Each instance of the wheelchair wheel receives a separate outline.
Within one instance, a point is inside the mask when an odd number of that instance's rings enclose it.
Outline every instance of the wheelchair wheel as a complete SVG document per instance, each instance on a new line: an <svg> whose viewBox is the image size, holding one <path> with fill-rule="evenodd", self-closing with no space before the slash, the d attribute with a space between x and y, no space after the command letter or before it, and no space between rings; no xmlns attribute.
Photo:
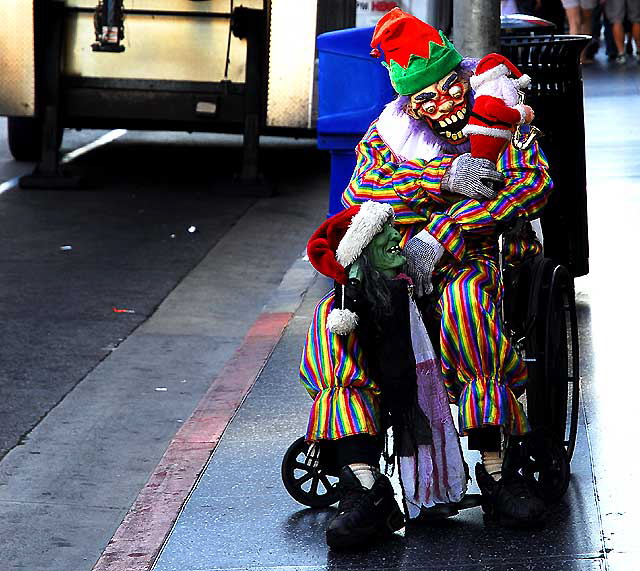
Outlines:
<svg viewBox="0 0 640 571"><path fill-rule="evenodd" d="M568 460L572 457L576 443L579 403L579 357L578 332L573 281L565 267L543 258L534 269L530 292L530 311L535 311L535 326L526 343L529 368L529 381L526 391L528 416L533 428L548 429L564 446Z"/></svg>
<svg viewBox="0 0 640 571"><path fill-rule="evenodd" d="M337 502L339 498L337 487L337 477L327 473L322 467L319 461L320 450L316 444L306 442L303 436L293 442L284 455L281 468L281 474L284 486L289 494L298 502L309 507L316 508L327 507Z"/></svg>

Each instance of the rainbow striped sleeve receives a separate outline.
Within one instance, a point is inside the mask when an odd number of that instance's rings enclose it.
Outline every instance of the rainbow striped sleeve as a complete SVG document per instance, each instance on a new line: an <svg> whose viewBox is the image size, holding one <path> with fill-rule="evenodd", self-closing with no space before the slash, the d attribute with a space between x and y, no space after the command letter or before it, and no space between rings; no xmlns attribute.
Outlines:
<svg viewBox="0 0 640 571"><path fill-rule="evenodd" d="M498 162L498 169L505 175L506 181L505 186L496 199L484 203L486 209L495 220L503 221L512 219L516 216L523 216L530 220L538 217L546 204L553 186L548 170L549 166L545 155L536 142L529 149L519 150L509 145Z"/></svg>
<svg viewBox="0 0 640 571"><path fill-rule="evenodd" d="M345 436L365 433L375 435L380 431L379 400L380 391L376 383L365 374L363 354L357 342L355 333L345 336L336 335L327 330L327 317L333 306L334 295L332 290L323 297L317 305L309 330L300 366L300 379L314 400L311 410L306 435L307 440L312 441L341 438Z"/></svg>
<svg viewBox="0 0 640 571"><path fill-rule="evenodd" d="M520 216L530 219L536 218L546 203L553 185L548 172L548 161L535 142L528 150L518 150L510 144L498 163L498 168L506 177L505 186L495 199L481 202L469 199L458 202L445 211L432 216L426 228L456 259L461 260L465 251L464 235L488 235L495 231L496 222L505 222Z"/></svg>
<svg viewBox="0 0 640 571"><path fill-rule="evenodd" d="M374 200L391 204L394 209L397 224L402 226L426 223L433 204L446 204L440 193L440 182L446 170L453 159L453 155L443 155L430 160L416 159L398 163L395 157L378 133L374 122L356 148L357 162L352 178L342 197L343 206L348 207L369 200Z"/></svg>

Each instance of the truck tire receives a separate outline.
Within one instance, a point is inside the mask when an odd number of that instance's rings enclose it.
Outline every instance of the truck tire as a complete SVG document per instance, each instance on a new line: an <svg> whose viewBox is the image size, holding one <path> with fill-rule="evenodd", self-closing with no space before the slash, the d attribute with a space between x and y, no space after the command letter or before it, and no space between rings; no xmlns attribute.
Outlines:
<svg viewBox="0 0 640 571"><path fill-rule="evenodd" d="M8 117L8 140L10 152L16 161L36 162L40 160L43 128L42 122L39 118L31 117Z"/></svg>

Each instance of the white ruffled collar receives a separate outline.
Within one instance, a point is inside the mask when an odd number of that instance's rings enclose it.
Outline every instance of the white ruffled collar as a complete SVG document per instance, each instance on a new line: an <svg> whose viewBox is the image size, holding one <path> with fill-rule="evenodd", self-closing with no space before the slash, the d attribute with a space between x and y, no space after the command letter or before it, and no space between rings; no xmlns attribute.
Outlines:
<svg viewBox="0 0 640 571"><path fill-rule="evenodd" d="M403 109L399 109L396 101L391 101L384 109L377 120L376 125L379 135L399 161L421 158L419 159L430 160L439 155L443 154L442 146L432 141L434 135L429 136L426 132L415 128L414 120L405 113Z"/></svg>

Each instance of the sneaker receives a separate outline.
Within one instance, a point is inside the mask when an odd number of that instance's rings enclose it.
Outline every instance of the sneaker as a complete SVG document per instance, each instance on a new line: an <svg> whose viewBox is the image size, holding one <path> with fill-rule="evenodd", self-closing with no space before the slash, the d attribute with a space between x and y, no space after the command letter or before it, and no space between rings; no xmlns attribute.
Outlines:
<svg viewBox="0 0 640 571"><path fill-rule="evenodd" d="M544 503L535 493L531 486L522 475L515 473L504 475L497 481L488 473L482 464L478 463L475 469L477 483L481 491L483 499L483 509L487 518L507 527L520 527L524 528L541 527L544 523L546 509Z"/></svg>
<svg viewBox="0 0 640 571"><path fill-rule="evenodd" d="M371 489L364 488L347 465L341 471L339 477L339 489L342 496L338 508L338 512L329 523L326 532L326 541L330 548L346 548L362 546L379 537L391 534L404 526L404 517L395 499L393 489L388 478L376 471L374 475L375 483Z"/></svg>
<svg viewBox="0 0 640 571"><path fill-rule="evenodd" d="M626 54L622 53L624 54L620 54L615 58L615 62L618 64L624 64L627 62L627 58Z"/></svg>

